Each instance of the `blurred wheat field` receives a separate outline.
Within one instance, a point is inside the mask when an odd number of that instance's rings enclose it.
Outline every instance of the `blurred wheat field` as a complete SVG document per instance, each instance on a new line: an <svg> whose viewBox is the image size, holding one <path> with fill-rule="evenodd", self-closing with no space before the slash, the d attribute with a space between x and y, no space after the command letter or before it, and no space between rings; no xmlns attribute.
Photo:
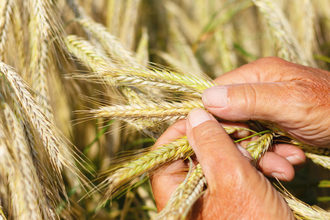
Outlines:
<svg viewBox="0 0 330 220"><path fill-rule="evenodd" d="M0 219L176 219L169 213L190 208L183 203L194 195L199 196L207 185L199 164L191 169L185 183L189 186L180 185L165 210L158 215L148 180L148 174L164 164L177 159L188 159L194 153L184 137L154 151L149 148L167 127L178 119L184 118L192 108L202 107L201 92L213 85L212 79L224 73L262 57L277 56L292 62L326 69L330 68L330 0L324 0L112 0L0 0L0 213ZM303 144L290 140L303 148L310 161L299 170L294 181L284 185L289 192L281 191L298 219L330 219L330 197L330 160L329 151L313 151ZM265 152L278 135L286 137L282 132L263 126L260 130L254 128L259 139L249 144L249 150L256 160ZM236 133L238 128L226 127L227 134Z"/></svg>

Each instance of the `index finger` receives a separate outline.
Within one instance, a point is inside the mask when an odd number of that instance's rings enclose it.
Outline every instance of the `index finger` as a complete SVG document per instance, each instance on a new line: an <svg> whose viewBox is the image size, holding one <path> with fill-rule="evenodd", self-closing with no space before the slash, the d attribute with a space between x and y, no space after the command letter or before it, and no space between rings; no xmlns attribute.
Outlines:
<svg viewBox="0 0 330 220"><path fill-rule="evenodd" d="M163 145L182 137L186 135L186 127L185 125L186 123L184 119L176 122L172 125L159 137L154 146L155 147Z"/></svg>

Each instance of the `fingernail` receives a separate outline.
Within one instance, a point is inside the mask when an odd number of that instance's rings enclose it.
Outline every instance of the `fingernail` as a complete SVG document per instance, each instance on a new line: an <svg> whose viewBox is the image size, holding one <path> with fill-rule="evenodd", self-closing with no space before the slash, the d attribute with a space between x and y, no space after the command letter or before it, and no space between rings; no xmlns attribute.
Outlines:
<svg viewBox="0 0 330 220"><path fill-rule="evenodd" d="M287 160L292 164L296 164L300 163L304 161L305 160L297 155L294 155L286 157L286 161Z"/></svg>
<svg viewBox="0 0 330 220"><path fill-rule="evenodd" d="M274 176L272 177L277 178L281 180L288 180L288 178L286 177L287 176L281 173L274 172L270 174L272 175L270 176Z"/></svg>
<svg viewBox="0 0 330 220"><path fill-rule="evenodd" d="M253 159L249 152L239 144L237 142L236 145L238 149L241 153L241 154L247 158L247 159L252 160Z"/></svg>
<svg viewBox="0 0 330 220"><path fill-rule="evenodd" d="M195 109L191 111L188 116L188 120L192 128L193 128L207 121L212 120L212 116L209 113L202 109Z"/></svg>
<svg viewBox="0 0 330 220"><path fill-rule="evenodd" d="M214 86L204 91L202 96L202 100L205 106L215 107L222 108L226 106L227 106L227 87L223 86Z"/></svg>

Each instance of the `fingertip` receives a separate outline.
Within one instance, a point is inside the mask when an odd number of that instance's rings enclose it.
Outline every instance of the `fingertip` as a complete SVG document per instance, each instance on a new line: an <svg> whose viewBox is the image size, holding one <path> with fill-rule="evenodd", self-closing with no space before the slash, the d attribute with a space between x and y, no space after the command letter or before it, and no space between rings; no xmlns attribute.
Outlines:
<svg viewBox="0 0 330 220"><path fill-rule="evenodd" d="M305 153L299 148L293 145L287 144L278 144L274 146L274 152L287 160L293 165L298 165L304 163L305 163L306 159Z"/></svg>
<svg viewBox="0 0 330 220"><path fill-rule="evenodd" d="M284 181L291 181L294 177L295 172L293 167L289 161L273 152L266 152L264 156L260 159L259 163L259 167L262 172L266 175Z"/></svg>

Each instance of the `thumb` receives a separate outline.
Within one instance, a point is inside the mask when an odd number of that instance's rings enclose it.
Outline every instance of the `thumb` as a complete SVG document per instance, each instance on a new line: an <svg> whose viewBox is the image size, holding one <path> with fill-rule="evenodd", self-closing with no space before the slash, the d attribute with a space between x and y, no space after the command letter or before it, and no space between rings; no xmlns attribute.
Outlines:
<svg viewBox="0 0 330 220"><path fill-rule="evenodd" d="M221 179L228 175L225 179L230 178L234 178L236 171L242 167L249 169L254 169L247 159L243 156L229 136L213 116L204 110L200 109L195 109L189 113L186 127L188 140L194 151L198 160L201 165L206 178L206 179L212 189L212 184L219 183Z"/></svg>
<svg viewBox="0 0 330 220"><path fill-rule="evenodd" d="M283 111L283 107L288 101L288 96L286 92L287 91L285 83L254 83L252 84L237 84L222 86L215 86L204 91L202 98L205 106L211 113L223 119L239 121L240 120L270 120L276 122L276 117L281 118L281 114Z"/></svg>

